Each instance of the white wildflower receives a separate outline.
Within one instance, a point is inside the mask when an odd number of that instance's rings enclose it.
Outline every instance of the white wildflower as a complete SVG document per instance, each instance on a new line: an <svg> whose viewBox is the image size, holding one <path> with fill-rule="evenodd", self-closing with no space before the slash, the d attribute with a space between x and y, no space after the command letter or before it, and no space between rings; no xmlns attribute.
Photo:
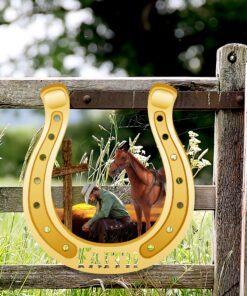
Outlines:
<svg viewBox="0 0 247 296"><path fill-rule="evenodd" d="M200 147L196 146L192 146L192 148L191 148L194 153L196 153L202 150Z"/></svg>
<svg viewBox="0 0 247 296"><path fill-rule="evenodd" d="M203 158L208 151L208 149L206 149L202 152L201 152L199 156L197 156L198 152L202 151L202 150L199 146L199 145L201 142L200 140L196 138L196 137L200 136L198 134L192 131L189 131L188 134L190 138L189 140L189 144L186 152L190 160L190 162L192 170L196 170L194 172L194 177L205 167L211 165L211 163L207 160Z"/></svg>
<svg viewBox="0 0 247 296"><path fill-rule="evenodd" d="M194 138L192 137L197 137L200 136L196 133L192 131L190 131L188 132L189 136L189 137Z"/></svg>
<svg viewBox="0 0 247 296"><path fill-rule="evenodd" d="M194 168L198 166L198 162L200 162L196 159L190 159L191 164L192 168Z"/></svg>
<svg viewBox="0 0 247 296"><path fill-rule="evenodd" d="M139 154L134 153L136 154L133 154L135 158L136 158L143 163L146 161L147 157Z"/></svg>
<svg viewBox="0 0 247 296"><path fill-rule="evenodd" d="M142 152L141 151L143 147L144 146L133 146L133 152L138 154Z"/></svg>
<svg viewBox="0 0 247 296"><path fill-rule="evenodd" d="M198 161L197 167L200 171L203 167L204 169L204 163L202 161Z"/></svg>
<svg viewBox="0 0 247 296"><path fill-rule="evenodd" d="M210 166L211 164L211 162L205 159L200 160L203 162L204 166Z"/></svg>
<svg viewBox="0 0 247 296"><path fill-rule="evenodd" d="M201 143L201 141L196 138L192 138L189 140L189 144L191 145L195 145Z"/></svg>

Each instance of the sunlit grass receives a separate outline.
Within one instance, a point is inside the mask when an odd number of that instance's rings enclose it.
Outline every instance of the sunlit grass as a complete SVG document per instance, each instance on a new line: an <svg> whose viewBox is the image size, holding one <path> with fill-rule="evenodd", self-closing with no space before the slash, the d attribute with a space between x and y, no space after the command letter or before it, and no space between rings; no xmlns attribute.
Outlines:
<svg viewBox="0 0 247 296"><path fill-rule="evenodd" d="M213 217L212 212L208 211L198 211L194 212L194 216L190 227L185 237L178 246L164 261L167 264L212 264L212 237Z"/></svg>
<svg viewBox="0 0 247 296"><path fill-rule="evenodd" d="M32 237L30 233L27 229L23 213L0 213L0 265L7 264L57 264L58 262L46 254L39 246ZM205 211L194 212L194 217L191 225L184 239L174 251L160 263L165 264L210 264L212 256L212 212ZM165 289L167 290L151 289L148 290L132 287L126 291L122 289L107 289L104 291L100 288L93 288L81 290L28 290L20 292L19 290L10 292L2 291L0 295L61 295L121 295L206 295L210 295L210 290L192 289Z"/></svg>

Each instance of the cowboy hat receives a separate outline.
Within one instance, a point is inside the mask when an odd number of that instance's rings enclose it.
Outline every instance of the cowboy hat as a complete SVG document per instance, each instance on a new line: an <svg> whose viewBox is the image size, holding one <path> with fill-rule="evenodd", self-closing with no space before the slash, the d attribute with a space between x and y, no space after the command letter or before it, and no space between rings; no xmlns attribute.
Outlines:
<svg viewBox="0 0 247 296"><path fill-rule="evenodd" d="M84 197L86 203L88 204L89 199L89 195L90 195L93 189L96 186L96 182L92 182L94 183L89 184L91 183L85 185L82 189L81 193Z"/></svg>

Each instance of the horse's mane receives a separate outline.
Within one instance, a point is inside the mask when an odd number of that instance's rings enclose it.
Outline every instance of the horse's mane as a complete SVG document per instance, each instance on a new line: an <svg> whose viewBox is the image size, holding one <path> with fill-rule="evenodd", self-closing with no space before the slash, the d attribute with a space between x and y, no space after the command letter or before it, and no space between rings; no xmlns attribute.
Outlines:
<svg viewBox="0 0 247 296"><path fill-rule="evenodd" d="M131 158L132 159L136 162L141 169L150 173L150 171L136 158L131 152L127 151L126 151Z"/></svg>

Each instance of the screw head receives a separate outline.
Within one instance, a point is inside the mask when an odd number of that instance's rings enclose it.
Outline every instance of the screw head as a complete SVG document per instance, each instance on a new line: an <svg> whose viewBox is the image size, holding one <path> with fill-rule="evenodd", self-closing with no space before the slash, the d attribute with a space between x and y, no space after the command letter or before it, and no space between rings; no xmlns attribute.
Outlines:
<svg viewBox="0 0 247 296"><path fill-rule="evenodd" d="M171 160L176 161L177 159L177 155L176 154L172 154L171 156Z"/></svg>
<svg viewBox="0 0 247 296"><path fill-rule="evenodd" d="M150 252L154 250L155 248L153 244L149 244L147 247L148 251L150 251Z"/></svg>
<svg viewBox="0 0 247 296"><path fill-rule="evenodd" d="M236 98L237 103L241 104L242 102L243 104L244 99L245 98L241 95L238 95Z"/></svg>
<svg viewBox="0 0 247 296"><path fill-rule="evenodd" d="M233 52L231 52L228 56L228 61L231 63L235 63L237 58L235 53Z"/></svg>
<svg viewBox="0 0 247 296"><path fill-rule="evenodd" d="M171 233L173 230L174 229L170 226L169 225L166 229L167 234L168 233Z"/></svg>
<svg viewBox="0 0 247 296"><path fill-rule="evenodd" d="M65 252L69 250L69 246L66 244L64 244L63 247L63 249Z"/></svg>
<svg viewBox="0 0 247 296"><path fill-rule="evenodd" d="M49 233L51 230L49 226L45 226L44 228L44 232L47 233Z"/></svg>
<svg viewBox="0 0 247 296"><path fill-rule="evenodd" d="M87 104L89 104L91 102L91 98L90 95L85 95L83 98L83 102Z"/></svg>

